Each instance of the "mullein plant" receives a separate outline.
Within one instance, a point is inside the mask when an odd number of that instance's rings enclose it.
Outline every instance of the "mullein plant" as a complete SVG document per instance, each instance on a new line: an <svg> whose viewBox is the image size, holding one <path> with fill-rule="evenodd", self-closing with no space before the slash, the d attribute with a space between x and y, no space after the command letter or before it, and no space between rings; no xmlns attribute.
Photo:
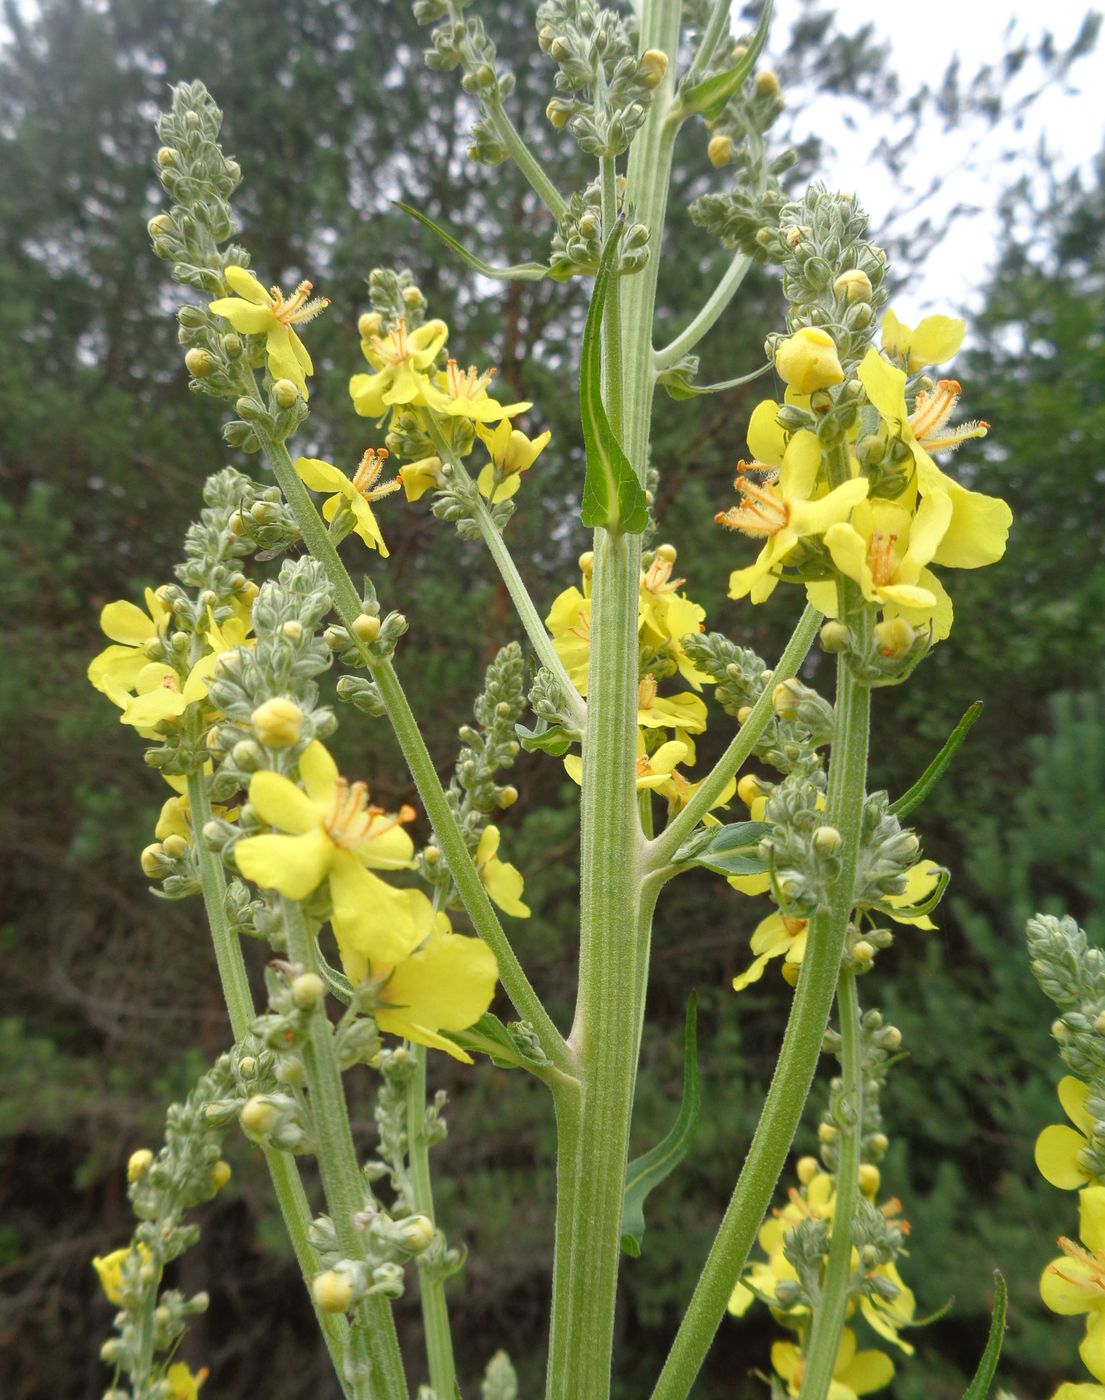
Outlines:
<svg viewBox="0 0 1105 1400"><path fill-rule="evenodd" d="M777 77L760 63L771 6L752 35L733 36L728 0L649 0L620 12L583 0L547 0L536 8L537 41L553 67L547 120L582 151L579 190L557 190L507 112L514 80L463 0L416 0L431 69L456 72L479 111L468 154L486 165L513 158L551 218L547 259L492 268L435 225L449 251L489 278L594 278L581 353L582 523L593 531L578 574L552 601L532 599L507 544L507 525L534 477L558 469L533 405L499 392L492 365L474 364L407 271L373 270L366 307L332 307L309 283L274 288L237 243L230 201L242 171L219 147L220 111L199 82L178 87L158 126L156 166L170 205L148 225L154 249L188 293L177 320L190 387L226 402L226 444L264 462L256 479L228 466L210 477L173 580L103 610L108 645L88 670L170 788L141 866L165 898L203 897L235 1043L169 1119L165 1148L136 1150L128 1174L138 1224L132 1242L95 1264L118 1316L105 1352L113 1397L192 1396L203 1380L173 1359L188 1316L206 1302L161 1289L165 1269L196 1234L182 1214L222 1184L220 1137L235 1121L261 1154L344 1395L389 1400L410 1394L391 1309L417 1270L431 1397L452 1400L458 1392L445 1286L465 1257L435 1217L430 1150L445 1134L442 1094L427 1095L429 1052L521 1069L548 1086L558 1136L557 1203L547 1378L548 1400L603 1400L611 1389L615 1303L621 1254L641 1254L644 1196L692 1147L696 1074L693 1006L688 1010L685 1109L659 1149L627 1162L655 909L667 883L700 866L727 877L737 920L747 898L762 901L736 994L747 999L776 967L795 992L759 1125L653 1393L655 1400L687 1398L725 1314L766 1304L781 1333L764 1357L771 1393L844 1400L885 1386L918 1318L902 1273L909 1226L878 1170L888 1144L878 1102L902 1037L858 991L897 933L925 929L949 879L904 823L946 767L972 713L914 786L896 800L866 787L871 692L904 682L953 625L945 570L997 562L1011 521L1005 503L970 490L935 460L987 428L954 419L960 385L930 373L957 352L964 323L938 315L910 328L886 308L886 263L856 199L815 186L794 199L778 183L791 158L768 147L782 101ZM806 605L775 666L707 624L670 543L657 543L650 427L657 384L679 399L733 386L697 384L696 346L728 308L754 261L779 268L786 309L764 352L781 391L757 405L718 526L732 533L730 596L744 608L803 591ZM389 516L420 501L467 539L482 540L514 604L527 645L505 644L490 665L448 784L426 746L399 679L405 618L384 603ZM511 767L522 747L563 766L580 787L579 993L570 1029L554 1024L514 951L508 928L531 913L510 850ZM712 165L732 176L728 188L696 200L691 215L729 251L718 286L671 344L653 348L653 315L676 138L703 131ZM359 461L328 462L291 447L309 412L312 319L356 314L363 359L348 387L369 442ZM422 808L381 809L358 776L341 774L327 746L341 712L391 724ZM821 1158L802 1157L784 1205L771 1206L823 1050L838 1062L818 1131ZM356 1066L377 1082L376 1155L363 1161L352 1137L342 1077ZM255 1004L242 959L244 937L270 944L264 1005ZM832 699L798 679L816 639L836 663ZM511 1362L497 1352L482 1382L491 1400L517 1394ZM731 737L716 765L697 772L696 740L712 722ZM489 1011L499 982L516 1018L505 1024ZM315 1157L319 1195L308 1195L298 1165Z"/></svg>

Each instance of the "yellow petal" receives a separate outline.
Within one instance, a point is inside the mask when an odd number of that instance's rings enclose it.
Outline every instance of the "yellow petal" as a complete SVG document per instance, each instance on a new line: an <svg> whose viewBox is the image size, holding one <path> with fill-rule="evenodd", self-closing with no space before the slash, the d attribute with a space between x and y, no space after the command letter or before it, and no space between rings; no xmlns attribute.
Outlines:
<svg viewBox="0 0 1105 1400"><path fill-rule="evenodd" d="M385 373L377 374L360 373L350 378L349 389L355 411L358 415L375 419L380 418L386 409L384 394L389 385L390 375Z"/></svg>
<svg viewBox="0 0 1105 1400"><path fill-rule="evenodd" d="M1087 1331L1083 1341L1079 1348L1079 1354L1086 1367L1098 1381L1105 1381L1105 1313L1099 1308L1087 1318ZM1097 1389L1105 1397L1105 1391L1098 1387L1086 1389Z"/></svg>
<svg viewBox="0 0 1105 1400"><path fill-rule="evenodd" d="M409 835L397 821L387 816L374 819L367 835L348 849L362 863L371 868L395 870L409 868L414 854L413 843Z"/></svg>
<svg viewBox="0 0 1105 1400"><path fill-rule="evenodd" d="M340 491L351 486L351 482L339 468L321 459L298 457L293 464L298 477L311 489L318 491Z"/></svg>
<svg viewBox="0 0 1105 1400"><path fill-rule="evenodd" d="M257 278L245 268L237 265L230 265L225 270L224 275L228 284L235 293L249 302L267 307L271 305L270 294Z"/></svg>
<svg viewBox="0 0 1105 1400"><path fill-rule="evenodd" d="M371 506L359 492L348 498L355 521L354 532L369 548L377 549L383 559L390 556Z"/></svg>
<svg viewBox="0 0 1105 1400"><path fill-rule="evenodd" d="M268 770L253 773L249 788L249 799L257 813L265 823L287 833L298 835L321 829L320 814L315 802L287 777Z"/></svg>
<svg viewBox="0 0 1105 1400"><path fill-rule="evenodd" d="M110 640L131 647L140 647L144 641L157 635L157 629L152 619L132 602L125 600L119 600L108 604L101 610L100 621L101 629Z"/></svg>
<svg viewBox="0 0 1105 1400"><path fill-rule="evenodd" d="M128 645L112 645L100 652L89 665L86 673L89 681L99 691L106 694L108 682L127 691L133 690L139 675L148 662L140 647Z"/></svg>
<svg viewBox="0 0 1105 1400"><path fill-rule="evenodd" d="M235 860L241 873L262 888L274 889L291 899L302 900L314 891L326 876L337 849L319 826L315 830L298 835L265 834L241 840L234 848Z"/></svg>
<svg viewBox="0 0 1105 1400"><path fill-rule="evenodd" d="M787 435L776 421L780 405L772 399L760 402L753 411L749 423L747 438L749 450L755 460L773 466L778 466L782 463L787 444Z"/></svg>
<svg viewBox="0 0 1105 1400"><path fill-rule="evenodd" d="M1105 1186L1094 1185L1080 1191L1079 1202L1080 1224L1079 1229L1080 1237L1086 1246L1105 1260Z"/></svg>
<svg viewBox="0 0 1105 1400"><path fill-rule="evenodd" d="M1079 1315L1099 1308L1105 1301L1095 1285L1095 1272L1088 1262L1064 1255L1052 1260L1041 1276L1039 1290L1043 1303L1052 1311L1062 1315Z"/></svg>
<svg viewBox="0 0 1105 1400"><path fill-rule="evenodd" d="M1090 1093L1089 1085L1074 1076L1066 1075L1060 1081L1057 1092L1060 1103L1068 1117L1082 1133L1089 1137L1092 1131L1094 1120L1085 1107Z"/></svg>
<svg viewBox="0 0 1105 1400"><path fill-rule="evenodd" d="M338 777L338 769L332 757L321 741L314 740L304 751L299 760L299 772L305 789L312 801L320 805L329 805L333 800Z"/></svg>
<svg viewBox="0 0 1105 1400"><path fill-rule="evenodd" d="M1089 1174L1078 1164L1078 1154L1087 1144L1085 1137L1070 1127L1056 1124L1044 1128L1037 1138L1035 1146L1035 1160L1037 1168L1046 1181L1059 1189L1068 1190L1081 1189L1089 1181Z"/></svg>
<svg viewBox="0 0 1105 1400"><path fill-rule="evenodd" d="M915 373L926 366L938 365L950 360L958 351L962 343L966 325L965 321L941 315L924 317L908 339L909 373Z"/></svg>
<svg viewBox="0 0 1105 1400"><path fill-rule="evenodd" d="M210 310L230 323L236 331L245 334L267 334L277 322L271 310L266 306L253 305L246 301L236 297L217 299L210 304Z"/></svg>
<svg viewBox="0 0 1105 1400"><path fill-rule="evenodd" d="M888 363L875 348L870 347L856 372L864 386L869 400L883 418L901 430L909 424L905 400L905 385L907 377L903 371Z"/></svg>
<svg viewBox="0 0 1105 1400"><path fill-rule="evenodd" d="M466 1029L482 1016L491 1004L498 978L497 964L490 948L481 939L435 932L420 950L407 958L396 967L384 990L385 1001L408 1021L433 1031ZM379 1014L376 1018L382 1027L384 1023Z"/></svg>
<svg viewBox="0 0 1105 1400"><path fill-rule="evenodd" d="M346 969L351 981L360 982L371 968L389 966L406 958L427 935L432 925L432 905L421 891L394 888L367 870L349 852L339 851L330 868L330 892L334 907L332 923Z"/></svg>
<svg viewBox="0 0 1105 1400"><path fill-rule="evenodd" d="M895 1369L891 1358L884 1353L872 1350L865 1350L857 1353L840 1376L841 1381L851 1388L857 1396L862 1396L880 1389L889 1383L894 1377Z"/></svg>

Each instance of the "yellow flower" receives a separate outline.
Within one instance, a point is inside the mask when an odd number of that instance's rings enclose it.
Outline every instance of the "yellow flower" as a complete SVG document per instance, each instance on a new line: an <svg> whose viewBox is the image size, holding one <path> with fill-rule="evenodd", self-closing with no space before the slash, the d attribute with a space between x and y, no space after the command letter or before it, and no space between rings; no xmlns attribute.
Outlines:
<svg viewBox="0 0 1105 1400"><path fill-rule="evenodd" d="M940 315L925 317L915 329L898 320L893 311L888 309L884 316L882 327L882 345L888 356L895 361L905 361L907 372L911 375L930 365L941 364L949 360L958 352L964 336L965 322Z"/></svg>
<svg viewBox="0 0 1105 1400"><path fill-rule="evenodd" d="M505 912L519 918L530 917L531 911L521 898L524 886L523 875L511 864L500 860L497 855L501 837L499 830L494 824L489 824L482 833L476 850L474 859L482 881L494 903Z"/></svg>
<svg viewBox="0 0 1105 1400"><path fill-rule="evenodd" d="M396 475L403 487L407 501L417 501L428 490L440 485L442 464L438 456L430 456L402 466Z"/></svg>
<svg viewBox="0 0 1105 1400"><path fill-rule="evenodd" d="M857 373L867 393L868 399L913 455L916 471L916 486L922 496L945 495L950 498L953 513L932 561L936 564L959 568L976 568L995 562L1003 556L1012 515L1006 501L968 490L942 472L931 459L925 445L935 450L957 445L956 435L937 437L960 387L952 381L942 381L931 402L919 396L915 425L908 413L905 398L906 375L870 348ZM966 436L983 435L986 425L973 424L962 430Z"/></svg>
<svg viewBox="0 0 1105 1400"><path fill-rule="evenodd" d="M197 1400L199 1390L207 1379L209 1372L206 1366L193 1374L188 1366L183 1363L174 1363L168 1367L164 1377L171 1387L171 1400Z"/></svg>
<svg viewBox="0 0 1105 1400"><path fill-rule="evenodd" d="M652 564L641 576L639 607L639 627L641 643L646 650L663 651L670 655L683 677L698 691L710 678L693 665L682 646L683 638L704 631L705 609L677 591L686 580L682 578L671 578L677 552L669 545L662 545L657 551Z"/></svg>
<svg viewBox="0 0 1105 1400"><path fill-rule="evenodd" d="M574 586L557 595L544 621L553 639L553 646L564 665L569 677L582 696L586 696L588 683L591 625L591 601Z"/></svg>
<svg viewBox="0 0 1105 1400"><path fill-rule="evenodd" d="M883 1353L873 1350L857 1351L855 1334L846 1327L842 1334L827 1400L853 1400L882 1388L893 1379L895 1368L890 1358ZM787 1393L792 1396L799 1396L805 1369L805 1361L796 1345L789 1342L776 1342L772 1348L771 1359L775 1371L787 1384Z"/></svg>
<svg viewBox="0 0 1105 1400"><path fill-rule="evenodd" d="M1080 1191L1080 1244L1064 1237L1057 1240L1062 1254L1046 1266L1040 1281L1040 1296L1049 1309L1061 1315L1087 1315L1087 1332L1080 1349L1082 1361L1098 1381L1105 1381L1105 1187L1089 1186Z"/></svg>
<svg viewBox="0 0 1105 1400"><path fill-rule="evenodd" d="M828 333L818 328L805 326L780 343L775 352L775 366L781 378L801 393L806 394L841 383L844 377L834 340Z"/></svg>
<svg viewBox="0 0 1105 1400"><path fill-rule="evenodd" d="M648 674L639 681L638 696L637 724L643 728L668 728L691 734L704 732L707 725L707 711L704 702L687 691L671 697L662 697L657 694L657 683L654 676Z"/></svg>
<svg viewBox="0 0 1105 1400"><path fill-rule="evenodd" d="M1081 1154L1088 1146L1095 1122L1085 1107L1090 1091L1089 1086L1073 1076L1064 1076L1058 1087L1058 1098L1073 1127L1057 1124L1046 1127L1040 1134L1035 1145L1035 1159L1038 1170L1049 1183L1061 1190L1080 1189L1094 1179L1092 1173L1081 1165Z"/></svg>
<svg viewBox="0 0 1105 1400"><path fill-rule="evenodd" d="M1083 1382L1084 1383L1064 1382L1055 1392L1050 1400L1105 1400L1105 1385Z"/></svg>
<svg viewBox="0 0 1105 1400"><path fill-rule="evenodd" d="M903 615L913 626L932 625L934 641L940 641L950 633L953 615L951 599L927 566L931 562L948 527L952 512L951 499L942 493L923 498L915 513L896 503L880 499L860 501L854 509L850 522L836 523L825 532L824 541L838 570L858 584L866 600L888 609L888 616ZM837 615L837 599L834 581L807 584L809 601L832 618Z"/></svg>
<svg viewBox="0 0 1105 1400"><path fill-rule="evenodd" d="M97 690L107 694L109 683L128 691L134 689L138 676L149 662L145 649L146 643L165 637L172 616L171 608L148 587L145 591L146 613L128 600L119 600L106 605L101 612L100 625L106 636L117 645L108 646L93 659L87 670L88 679Z"/></svg>
<svg viewBox="0 0 1105 1400"><path fill-rule="evenodd" d="M287 379L294 383L304 398L308 397L306 377L314 372L310 355L293 326L310 321L329 305L329 298L309 299L313 283L302 281L287 301L278 287L267 291L255 276L242 267L230 266L225 269L226 281L237 296L219 299L211 303L211 310L228 321L240 333L265 335L268 368L273 380Z"/></svg>
<svg viewBox="0 0 1105 1400"><path fill-rule="evenodd" d="M369 548L378 549L382 557L388 557L389 553L369 503L397 490L401 484L395 480L376 485L389 453L384 449L367 449L352 479L348 478L341 470L324 460L301 457L295 461L294 467L298 476L312 490L333 492L323 504L322 513L327 522L332 522L343 503L349 509L355 521L353 531Z"/></svg>
<svg viewBox="0 0 1105 1400"><path fill-rule="evenodd" d="M124 1301L124 1286L123 1273L124 1265L132 1254L136 1254L141 1264L147 1262L151 1256L147 1245L140 1243L133 1247L129 1245L116 1250L103 1257L97 1256L92 1259L92 1266L97 1274L103 1290L109 1302L116 1306L121 1306Z"/></svg>
<svg viewBox="0 0 1105 1400"><path fill-rule="evenodd" d="M482 420L477 427L477 434L487 449L492 460L480 470L477 480L478 490L489 500L505 499L514 495L520 487L522 473L529 469L551 439L551 432L547 430L534 439L530 439L520 430L512 428L509 418L504 417L495 428L489 429Z"/></svg>
<svg viewBox="0 0 1105 1400"><path fill-rule="evenodd" d="M481 375L473 366L463 373L455 360L449 358L445 372L436 377L437 382L426 390L426 403L435 412L451 417L461 417L485 424L497 423L502 419L526 412L533 405L528 402L517 402L504 405L493 399L485 392L496 371L493 367Z"/></svg>
<svg viewBox="0 0 1105 1400"><path fill-rule="evenodd" d="M339 775L331 755L319 741L313 741L298 760L303 789L284 776L265 770L252 775L248 800L260 818L278 831L243 839L235 846L235 859L242 874L262 887L274 889L292 900L304 900L327 879L333 906L332 924L340 946L366 939L385 962L397 962L411 948L412 916L407 896L413 892L393 889L365 868L398 870L410 867L414 846L400 823L414 819L410 808L392 816L368 804L368 789L362 781L351 785Z"/></svg>
<svg viewBox="0 0 1105 1400"><path fill-rule="evenodd" d="M428 372L449 335L446 323L437 319L428 321L408 334L404 317L399 317L392 331L386 336L371 335L360 342L362 351L376 373L352 375L349 387L355 410L361 416L377 419L392 405L426 406L426 393L431 387Z"/></svg>
<svg viewBox="0 0 1105 1400"><path fill-rule="evenodd" d="M651 755L646 752L643 732L638 730L635 786L638 792L646 790L661 790L670 783L677 764L687 761L689 752L687 743L680 740L670 740L663 743ZM563 759L565 769L571 779L579 786L582 782L582 757L571 753Z"/></svg>
<svg viewBox="0 0 1105 1400"><path fill-rule="evenodd" d="M805 430L796 433L787 445L776 483L755 484L747 474L744 462L739 465L735 486L743 498L741 504L715 516L718 523L765 541L756 562L731 574L729 596L736 600L748 595L753 603L763 602L774 590L779 578L774 570L783 563L787 554L805 537L824 534L830 526L846 519L855 505L867 495L868 481L857 476L814 500L821 464L821 446L815 434Z"/></svg>

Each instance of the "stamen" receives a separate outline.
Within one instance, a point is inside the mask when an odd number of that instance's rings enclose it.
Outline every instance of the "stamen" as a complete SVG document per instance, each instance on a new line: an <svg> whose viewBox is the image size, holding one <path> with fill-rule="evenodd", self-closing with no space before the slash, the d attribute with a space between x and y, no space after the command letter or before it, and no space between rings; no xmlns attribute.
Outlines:
<svg viewBox="0 0 1105 1400"><path fill-rule="evenodd" d="M1092 1253L1067 1237L1060 1237L1057 1242L1060 1249L1067 1257L1082 1264L1089 1270L1089 1277L1071 1276L1055 1263L1048 1265L1046 1271L1084 1292L1105 1294L1105 1261L1100 1254Z"/></svg>
<svg viewBox="0 0 1105 1400"><path fill-rule="evenodd" d="M915 437L928 451L953 450L969 439L986 436L990 425L984 421L974 420L942 433L956 407L961 390L960 384L953 380L940 380L931 392L922 390L918 394L915 410L909 420Z"/></svg>
<svg viewBox="0 0 1105 1400"><path fill-rule="evenodd" d="M462 398L474 399L480 396L487 388L497 371L494 366L480 375L475 366L470 366L466 372L461 372L455 359L450 358L447 363L447 384L450 397L455 400Z"/></svg>
<svg viewBox="0 0 1105 1400"><path fill-rule="evenodd" d="M589 643L591 636L591 622L589 614L586 610L581 608L578 614L578 625L567 629L570 635L574 635L584 641Z"/></svg>
<svg viewBox="0 0 1105 1400"><path fill-rule="evenodd" d="M658 686L654 674L649 673L639 680L637 700L637 706L639 710L649 710L656 697Z"/></svg>
<svg viewBox="0 0 1105 1400"><path fill-rule="evenodd" d="M895 547L898 537L896 533L888 533L874 532L870 538L867 549L867 560L875 586L881 587L891 583L897 566Z"/></svg>
<svg viewBox="0 0 1105 1400"><path fill-rule="evenodd" d="M776 535L786 527L789 521L790 511L788 504L780 497L772 484L757 485L743 474L748 468L741 462L734 486L743 498L742 503L716 515L715 521L752 536L767 537Z"/></svg>
<svg viewBox="0 0 1105 1400"><path fill-rule="evenodd" d="M664 557L657 555L644 577L643 585L646 590L654 595L675 591L686 583L686 578L671 579L673 561Z"/></svg>
<svg viewBox="0 0 1105 1400"><path fill-rule="evenodd" d="M791 937L797 937L807 926L807 920L798 919L782 915L781 920L785 932Z"/></svg>

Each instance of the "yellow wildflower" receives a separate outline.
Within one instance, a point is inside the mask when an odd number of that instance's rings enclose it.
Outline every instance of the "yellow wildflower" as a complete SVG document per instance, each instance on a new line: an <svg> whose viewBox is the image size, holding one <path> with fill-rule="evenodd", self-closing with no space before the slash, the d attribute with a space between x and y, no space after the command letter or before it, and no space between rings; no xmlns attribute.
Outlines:
<svg viewBox="0 0 1105 1400"><path fill-rule="evenodd" d="M1044 1128L1035 1144L1035 1159L1038 1170L1049 1183L1060 1189L1080 1189L1093 1179L1093 1174L1081 1165L1081 1154L1088 1146L1095 1122L1085 1107L1090 1091L1088 1084L1072 1076L1064 1076L1058 1087L1058 1097L1064 1110L1074 1127L1056 1124Z"/></svg>
<svg viewBox="0 0 1105 1400"><path fill-rule="evenodd" d="M1064 1238L1059 1238L1060 1256L1047 1265L1040 1280L1040 1293L1043 1301L1050 1310L1062 1315L1087 1315L1087 1332L1080 1349L1080 1357L1095 1379L1105 1382L1105 1186L1089 1186L1080 1191L1080 1243Z"/></svg>
<svg viewBox="0 0 1105 1400"><path fill-rule="evenodd" d="M122 1306L124 1299L124 1283L123 1274L124 1266L132 1254L136 1254L141 1264L150 1260L150 1252L146 1245L140 1243L133 1247L129 1245L116 1250L103 1257L97 1256L92 1259L92 1266L97 1274L103 1290L109 1302L116 1306Z"/></svg>
<svg viewBox="0 0 1105 1400"><path fill-rule="evenodd" d="M435 455L401 466L396 476L403 487L407 501L417 501L428 490L441 485L441 460Z"/></svg>
<svg viewBox="0 0 1105 1400"><path fill-rule="evenodd" d="M545 620L553 641L553 646L564 665L569 677L582 696L586 696L588 683L591 625L591 600L573 586L557 596Z"/></svg>
<svg viewBox="0 0 1105 1400"><path fill-rule="evenodd" d="M215 314L229 321L236 331L247 334L263 334L266 338L266 351L269 372L273 380L287 379L294 383L304 398L308 397L306 377L314 372L310 355L293 326L311 321L330 304L328 298L309 299L313 283L303 280L287 301L278 287L274 287L267 291L254 275L242 267L230 266L225 269L226 281L237 295L212 302L210 308Z"/></svg>
<svg viewBox="0 0 1105 1400"><path fill-rule="evenodd" d="M164 1377L171 1387L170 1395L172 1400L197 1400L199 1391L209 1375L208 1368L204 1367L194 1374L185 1363L174 1363L168 1367Z"/></svg>
<svg viewBox="0 0 1105 1400"><path fill-rule="evenodd" d="M744 463L739 464L735 487L742 498L741 504L717 515L714 519L728 527L765 541L756 562L731 574L729 596L736 600L748 595L753 603L763 602L773 591L779 579L775 571L785 560L786 555L805 537L824 534L830 526L846 519L856 504L867 496L868 481L858 476L815 499L821 463L821 446L815 434L805 430L796 433L787 444L776 483L754 484Z"/></svg>
<svg viewBox="0 0 1105 1400"><path fill-rule="evenodd" d="M681 675L698 691L710 678L693 665L682 646L683 638L704 631L705 609L678 591L686 579L672 577L677 552L671 545L661 545L648 570L641 575L639 609L639 627L642 646L648 650L663 651L672 657Z"/></svg>
<svg viewBox="0 0 1105 1400"><path fill-rule="evenodd" d="M781 378L801 393L806 394L841 383L844 377L834 340L821 328L803 327L780 343L775 352L775 366Z"/></svg>
<svg viewBox="0 0 1105 1400"><path fill-rule="evenodd" d="M323 460L301 457L295 461L294 467L301 480L312 490L333 492L323 504L322 515L331 523L344 504L352 514L355 522L353 531L369 548L378 549L382 557L388 557L388 552L370 503L399 489L400 484L396 479L376 485L389 454L386 449L369 449L365 451L354 476L350 479L338 468Z"/></svg>
<svg viewBox="0 0 1105 1400"><path fill-rule="evenodd" d="M935 450L958 445L956 434L938 436L958 393L955 381L943 381L932 401L919 395L916 427L907 410L905 396L906 374L888 362L872 347L859 367L858 375L873 406L911 452L915 463L917 488L922 496L945 494L952 504L951 519L931 562L955 568L976 568L995 562L1003 556L1012 514L1005 501L969 490L943 473L933 461L925 447ZM986 425L974 424L964 428L964 436L982 436Z"/></svg>
<svg viewBox="0 0 1105 1400"><path fill-rule="evenodd" d="M938 315L925 317L915 329L900 321L892 310L888 309L884 316L882 326L882 347L891 360L904 361L907 372L911 375L930 365L941 364L951 359L961 346L965 330L965 321Z"/></svg>
<svg viewBox="0 0 1105 1400"><path fill-rule="evenodd" d="M637 724L643 728L670 728L690 734L705 732L707 724L707 711L704 702L688 691L668 697L658 695L656 678L648 673L638 683L638 697Z"/></svg>
<svg viewBox="0 0 1105 1400"><path fill-rule="evenodd" d="M372 334L361 340L361 350L376 373L352 375L349 387L355 410L361 416L378 419L393 405L426 406L426 393L431 387L428 373L447 338L448 328L444 320L430 320L408 334L404 317L399 317L393 330L385 337Z"/></svg>
<svg viewBox="0 0 1105 1400"><path fill-rule="evenodd" d="M497 371L493 368L479 374L474 366L462 372L454 359L449 359L445 371L436 377L436 383L426 390L426 402L433 411L451 417L465 418L484 424L496 423L526 411L533 405L528 402L519 402L503 405L489 396L485 390Z"/></svg>
<svg viewBox="0 0 1105 1400"><path fill-rule="evenodd" d="M524 886L523 875L511 864L500 860L497 854L501 839L500 830L493 824L489 824L482 833L476 850L474 859L481 879L489 895L496 905L505 912L519 918L529 917L532 911L521 900Z"/></svg>
<svg viewBox="0 0 1105 1400"><path fill-rule="evenodd" d="M480 470L477 480L478 489L488 500L505 499L514 495L520 487L522 473L529 469L551 439L551 432L547 430L534 439L530 439L520 430L513 428L508 417L504 417L492 430L481 420L477 427L477 434L487 449L492 460Z"/></svg>
<svg viewBox="0 0 1105 1400"><path fill-rule="evenodd" d="M100 628L115 645L108 646L93 659L87 670L88 679L97 690L108 694L108 683L132 691L140 674L150 659L146 652L146 644L164 638L172 616L171 609L152 589L145 591L146 613L129 600L119 600L105 605L100 616Z"/></svg>
<svg viewBox="0 0 1105 1400"><path fill-rule="evenodd" d="M401 824L414 818L409 807L392 816L368 804L368 790L363 781L350 785L339 773L329 753L317 739L300 755L299 768L303 789L282 775L265 770L252 775L248 798L257 815L277 831L240 840L233 851L240 872L263 888L275 889L293 901L305 899L327 879L333 906L332 924L340 946L368 937L382 959L394 963L410 949L412 918L405 891L393 889L366 868L398 870L410 867L414 846Z"/></svg>
<svg viewBox="0 0 1105 1400"><path fill-rule="evenodd" d="M893 1379L895 1368L890 1358L882 1352L871 1350L857 1351L855 1333L846 1327L842 1334L829 1391L829 1400L853 1400L882 1388ZM772 1364L777 1374L786 1382L788 1395L799 1396L805 1371L805 1361L798 1347L793 1343L780 1341L773 1345L771 1354Z"/></svg>

